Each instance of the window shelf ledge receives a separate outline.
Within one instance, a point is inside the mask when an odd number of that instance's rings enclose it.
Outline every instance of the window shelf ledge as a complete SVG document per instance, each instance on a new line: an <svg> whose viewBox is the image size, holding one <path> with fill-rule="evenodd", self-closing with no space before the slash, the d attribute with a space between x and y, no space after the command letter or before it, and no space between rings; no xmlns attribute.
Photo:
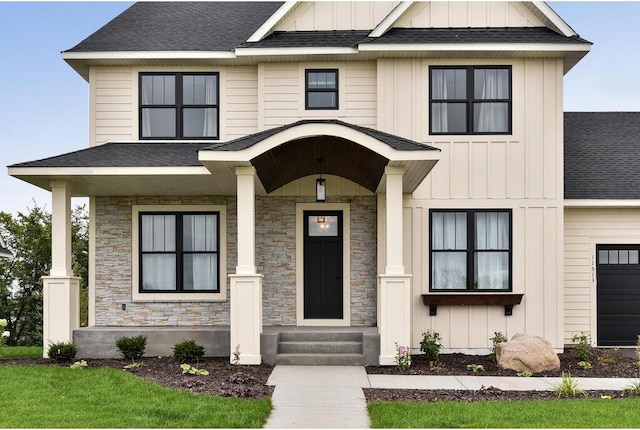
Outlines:
<svg viewBox="0 0 640 430"><path fill-rule="evenodd" d="M504 306L506 316L512 315L513 306L520 304L524 294L512 293L478 293L462 292L460 293L438 293L422 294L422 300L424 305L429 307L431 316L437 315L437 305L497 305Z"/></svg>

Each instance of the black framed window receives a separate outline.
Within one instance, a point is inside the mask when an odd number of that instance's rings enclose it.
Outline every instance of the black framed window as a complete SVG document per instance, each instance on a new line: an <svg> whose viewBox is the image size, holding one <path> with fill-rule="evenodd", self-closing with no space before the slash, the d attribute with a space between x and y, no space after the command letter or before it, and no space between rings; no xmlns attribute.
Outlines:
<svg viewBox="0 0 640 430"><path fill-rule="evenodd" d="M510 210L431 210L430 215L430 291L468 290L479 291L510 291L512 287L512 234L512 218Z"/></svg>
<svg viewBox="0 0 640 430"><path fill-rule="evenodd" d="M139 218L139 258L140 274L139 291L156 293L169 292L220 292L219 223L219 212L173 213L140 213Z"/></svg>
<svg viewBox="0 0 640 430"><path fill-rule="evenodd" d="M307 110L320 109L329 109L336 110L339 108L338 91L338 69L307 69L305 75L305 106Z"/></svg>
<svg viewBox="0 0 640 430"><path fill-rule="evenodd" d="M511 77L511 66L453 67L434 67L429 68L430 78L430 134L510 134L512 122Z"/></svg>
<svg viewBox="0 0 640 430"><path fill-rule="evenodd" d="M140 94L139 102L140 110L140 122L139 126L141 139L176 139L180 138L199 139L217 139L219 135L219 73L141 73L139 82Z"/></svg>

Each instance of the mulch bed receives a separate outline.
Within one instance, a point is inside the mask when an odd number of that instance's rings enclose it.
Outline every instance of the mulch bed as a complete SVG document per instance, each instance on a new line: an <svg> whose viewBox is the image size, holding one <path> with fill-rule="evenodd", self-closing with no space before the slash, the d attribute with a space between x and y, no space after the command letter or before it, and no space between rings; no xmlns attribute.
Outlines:
<svg viewBox="0 0 640 430"><path fill-rule="evenodd" d="M267 380L274 367L269 365L250 366L230 365L228 358L205 358L195 367L208 370L210 375L202 376L183 374L179 363L171 357L146 357L141 359L142 367L125 370L137 376L161 385L191 392L227 397L262 398L272 396L273 388L266 385ZM467 375L490 376L516 376L516 372L501 369L487 356L474 356L462 354L442 354L436 366L420 355L414 355L410 370L401 373L395 366L370 366L365 369L370 374L425 375ZM516 400L537 400L558 398L555 393L547 391L529 391L523 392L503 391L493 387L485 387L480 390L411 390L363 389L367 400L379 400L436 401L453 400L462 401L495 400L507 401ZM592 353L592 369L584 370L577 365L580 360L569 348L566 353L560 354L561 370L556 372L546 372L534 375L538 377L559 377L563 372L568 372L574 377L611 377L640 378L640 373L634 362L638 360L633 350L621 350L617 352L613 363L605 363L608 352L604 349L594 349ZM122 369L132 362L122 359L87 359L88 367L107 367ZM2 359L0 364L36 364L67 366L71 363L56 364L47 359L22 358L24 359ZM609 396L616 398L632 396L629 392L619 391L589 391L587 397ZM467 369L468 364L483 365L486 371L474 373Z"/></svg>
<svg viewBox="0 0 640 430"><path fill-rule="evenodd" d="M411 375L465 375L488 376L517 376L517 372L499 368L496 363L487 356L480 356L460 354L442 354L437 363L432 363L422 355L413 355L411 368L403 372L392 366L371 366L366 368L368 374ZM489 386L479 390L408 390L364 389L366 400L409 401L442 401L446 400L467 401L486 401L497 400L504 401L557 399L558 395L551 391L505 391ZM577 365L581 360L569 347L564 354L559 354L561 370L541 372L532 376L539 377L561 377L564 371L573 377L610 378L640 378L640 369L634 364L638 360L633 349L617 350L600 348L592 350L590 361L593 368L586 370ZM597 397L608 396L612 398L635 397L629 391L617 391L599 390L585 392L585 397ZM483 366L485 370L474 373L466 367L474 364Z"/></svg>

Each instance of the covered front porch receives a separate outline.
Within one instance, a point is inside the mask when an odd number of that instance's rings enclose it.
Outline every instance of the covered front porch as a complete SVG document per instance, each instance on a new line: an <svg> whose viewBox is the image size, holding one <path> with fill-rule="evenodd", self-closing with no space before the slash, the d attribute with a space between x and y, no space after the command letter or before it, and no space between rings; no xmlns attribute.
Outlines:
<svg viewBox="0 0 640 430"><path fill-rule="evenodd" d="M229 340L215 343L229 355L240 345L240 364L257 364L271 360L273 347L265 340L273 330L317 327L374 332L378 364L394 364L395 344L409 345L411 333L411 277L403 267L403 196L416 189L438 160L439 150L398 137L337 121L302 121L221 144L185 143L129 143L107 144L86 150L84 154L73 153L54 158L50 163L34 162L10 167L10 174L53 192L53 254L51 275L44 280L44 351L49 343L74 340L74 332L137 330L170 333L179 330L212 330ZM135 261L127 276L102 275L102 267L117 259L115 250L129 252L129 260L135 260L138 253L125 249L128 242L135 249L135 208L184 207L188 211L205 204L218 208L224 223L220 293L209 301L206 296L181 299L177 305L170 299L150 299L137 290ZM78 330L78 283L70 268L70 196L91 196L90 328ZM363 301L356 288L358 277L367 279L375 289L369 315L359 307ZM320 178L326 186L325 200L315 193ZM371 252L371 258L358 256L361 247ZM122 238L110 237L112 231L122 229ZM121 288L117 298L105 291ZM118 247L104 245L113 240L120 241ZM194 320L184 317L192 311L198 314ZM108 217L118 218L106 227ZM126 255L120 266L127 268ZM163 168L168 159L175 164Z"/></svg>

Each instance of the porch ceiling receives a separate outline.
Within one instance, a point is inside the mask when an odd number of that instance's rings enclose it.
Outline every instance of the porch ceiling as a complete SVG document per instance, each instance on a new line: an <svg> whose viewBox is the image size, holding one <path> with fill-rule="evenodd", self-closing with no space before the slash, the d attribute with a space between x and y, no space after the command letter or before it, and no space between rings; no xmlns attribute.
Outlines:
<svg viewBox="0 0 640 430"><path fill-rule="evenodd" d="M272 149L252 159L251 163L256 169L257 175L268 194L292 181L305 176L312 175L330 174L346 178L375 193L389 160L379 154L353 142L337 136L315 136L290 141Z"/></svg>

